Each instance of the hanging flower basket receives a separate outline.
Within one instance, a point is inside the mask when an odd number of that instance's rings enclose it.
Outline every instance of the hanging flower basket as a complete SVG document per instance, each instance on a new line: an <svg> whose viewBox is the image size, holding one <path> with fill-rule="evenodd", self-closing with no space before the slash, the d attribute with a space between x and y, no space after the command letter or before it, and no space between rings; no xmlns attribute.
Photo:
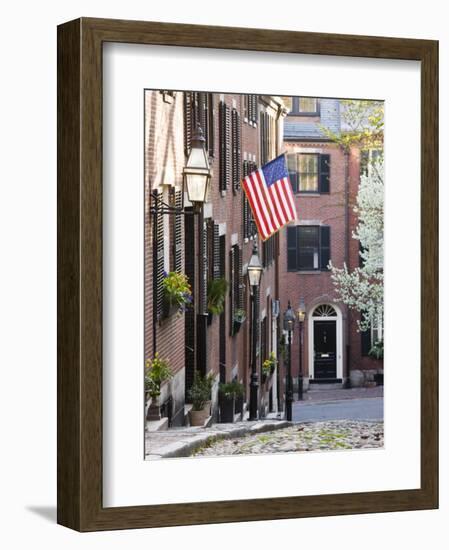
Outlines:
<svg viewBox="0 0 449 550"><path fill-rule="evenodd" d="M245 310L237 309L234 314L233 321L233 332L234 334L238 332L245 321L246 319L246 314Z"/></svg>
<svg viewBox="0 0 449 550"><path fill-rule="evenodd" d="M164 318L168 317L175 314L184 312L192 304L192 293L188 278L185 274L174 272L164 273L163 286L164 290L163 313Z"/></svg>

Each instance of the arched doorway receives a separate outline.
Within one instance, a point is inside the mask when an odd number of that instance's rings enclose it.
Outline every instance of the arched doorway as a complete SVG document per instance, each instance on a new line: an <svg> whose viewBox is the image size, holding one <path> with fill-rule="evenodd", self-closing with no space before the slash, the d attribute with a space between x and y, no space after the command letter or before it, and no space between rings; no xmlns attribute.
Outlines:
<svg viewBox="0 0 449 550"><path fill-rule="evenodd" d="M335 304L323 303L317 305L309 316L309 323L308 330L309 336L308 340L309 348L309 375L311 380L322 381L334 381L341 380L343 372L342 365L342 316L341 311Z"/></svg>

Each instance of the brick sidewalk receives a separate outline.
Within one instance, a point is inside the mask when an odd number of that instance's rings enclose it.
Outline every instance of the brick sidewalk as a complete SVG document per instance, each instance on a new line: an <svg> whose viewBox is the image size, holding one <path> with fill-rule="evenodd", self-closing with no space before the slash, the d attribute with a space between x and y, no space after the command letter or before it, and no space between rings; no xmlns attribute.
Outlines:
<svg viewBox="0 0 449 550"><path fill-rule="evenodd" d="M351 399L372 398L383 397L383 386L376 386L372 388L364 388L366 387L347 389L338 389L326 390L314 389L304 393L304 402L316 402L335 401Z"/></svg>

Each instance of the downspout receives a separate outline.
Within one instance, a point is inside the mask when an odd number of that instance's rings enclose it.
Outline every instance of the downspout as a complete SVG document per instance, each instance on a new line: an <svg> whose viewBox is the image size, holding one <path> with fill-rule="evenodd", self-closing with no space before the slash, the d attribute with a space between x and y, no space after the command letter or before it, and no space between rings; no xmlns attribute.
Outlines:
<svg viewBox="0 0 449 550"><path fill-rule="evenodd" d="M344 196L345 194L345 232L344 255L344 262L349 269L349 238L350 240L349 231L349 161L350 149L345 146L344 153L345 177ZM346 336L345 340L346 344L345 349L345 366L343 374L344 381L343 382L343 388L350 388L350 354L351 350L349 341L350 327L349 309L346 305Z"/></svg>

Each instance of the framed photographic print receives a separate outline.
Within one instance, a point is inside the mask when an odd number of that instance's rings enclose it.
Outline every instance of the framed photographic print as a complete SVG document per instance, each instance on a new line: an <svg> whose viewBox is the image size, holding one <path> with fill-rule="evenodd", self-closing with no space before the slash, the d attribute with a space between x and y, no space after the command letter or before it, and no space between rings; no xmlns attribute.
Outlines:
<svg viewBox="0 0 449 550"><path fill-rule="evenodd" d="M437 210L438 156L438 43L433 41L81 18L58 27L58 523L82 531L241 521L437 508L438 504Z"/></svg>

